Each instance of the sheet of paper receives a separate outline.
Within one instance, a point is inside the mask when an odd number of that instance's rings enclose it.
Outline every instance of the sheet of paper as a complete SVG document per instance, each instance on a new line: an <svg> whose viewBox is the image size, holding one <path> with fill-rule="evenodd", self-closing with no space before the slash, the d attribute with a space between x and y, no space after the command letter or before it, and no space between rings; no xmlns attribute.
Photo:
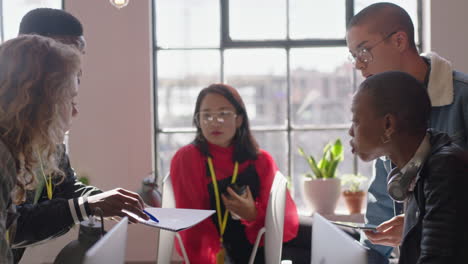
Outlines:
<svg viewBox="0 0 468 264"><path fill-rule="evenodd" d="M183 209L175 208L163 208L149 207L144 209L150 213L158 219L159 223L152 220L145 220L136 216L139 220L140 223L150 226L176 232L189 228L197 224L210 216L216 212L213 210Z"/></svg>

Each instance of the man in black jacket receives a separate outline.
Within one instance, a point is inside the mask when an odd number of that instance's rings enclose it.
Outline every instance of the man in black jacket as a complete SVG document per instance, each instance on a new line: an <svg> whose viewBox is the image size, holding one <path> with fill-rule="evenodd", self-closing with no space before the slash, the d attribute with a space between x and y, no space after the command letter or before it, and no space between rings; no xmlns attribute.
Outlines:
<svg viewBox="0 0 468 264"><path fill-rule="evenodd" d="M427 92L421 83L407 73L393 71L380 73L367 78L360 86L353 98L352 107L352 124L350 131L352 152L357 154L364 161L371 161L386 155L396 166L387 177L387 192L394 201L404 204L405 211L403 236L401 246L400 264L429 263L467 263L468 231L465 227L466 220L463 216L468 202L466 189L468 176L468 154L453 142L447 134L427 129L431 110L431 102ZM384 227L378 226L377 232L385 231Z"/></svg>
<svg viewBox="0 0 468 264"><path fill-rule="evenodd" d="M18 263L24 253L26 247L44 242L48 240L62 235L69 231L72 226L86 219L95 213L95 209L99 207L105 217L120 216L128 216L131 222L138 222L133 216L127 214L122 208L148 220L147 216L143 211L144 203L138 194L119 188L110 191L104 192L95 187L86 185L78 181L75 173L70 164L68 156L63 145L63 153L60 163L60 168L64 173L64 178L52 177L53 185L52 197L48 197L44 182L40 182L35 191L28 191L26 201L22 204L17 206L18 217L14 242L12 246L15 257L15 263ZM31 11L24 16L20 24L19 34L35 34L50 37L65 44L74 46L84 54L86 44L83 34L83 29L79 20L72 15L62 10L46 8L39 8ZM73 104L73 117L78 113L77 106Z"/></svg>
<svg viewBox="0 0 468 264"><path fill-rule="evenodd" d="M468 151L468 85L468 75L454 70L449 61L433 52L424 55L420 55L416 46L414 25L408 13L401 7L392 3L380 2L367 6L360 11L348 22L346 35L347 45L355 68L366 78L379 73L392 70L402 71L410 74L422 83L429 94L432 106L429 127L448 134L456 143ZM386 179L388 174L394 166L387 158L383 157L374 163L374 174L370 181L367 198L367 209L365 215L365 219L367 223L379 225L384 231L377 233L368 232L360 239L372 251L375 258L369 258L369 264L379 264L386 263L394 247L400 246L404 225L403 205L394 202L387 194L387 184Z"/></svg>

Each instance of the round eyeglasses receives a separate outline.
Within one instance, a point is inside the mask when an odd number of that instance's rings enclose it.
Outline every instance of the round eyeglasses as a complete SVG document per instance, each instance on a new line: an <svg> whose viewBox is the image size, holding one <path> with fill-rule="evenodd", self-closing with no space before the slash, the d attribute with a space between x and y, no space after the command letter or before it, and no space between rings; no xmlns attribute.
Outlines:
<svg viewBox="0 0 468 264"><path fill-rule="evenodd" d="M348 57L348 58L353 65L356 65L357 62L364 63L362 64L367 64L373 61L373 56L371 52L371 50L389 38L396 33L398 31L394 31L370 47L364 47L357 50L356 55L353 55L351 52Z"/></svg>
<svg viewBox="0 0 468 264"><path fill-rule="evenodd" d="M222 124L226 122L232 121L237 115L235 112L231 111L207 112L209 111L201 111L197 113L195 117L197 122L199 123L208 124L216 120L217 122Z"/></svg>

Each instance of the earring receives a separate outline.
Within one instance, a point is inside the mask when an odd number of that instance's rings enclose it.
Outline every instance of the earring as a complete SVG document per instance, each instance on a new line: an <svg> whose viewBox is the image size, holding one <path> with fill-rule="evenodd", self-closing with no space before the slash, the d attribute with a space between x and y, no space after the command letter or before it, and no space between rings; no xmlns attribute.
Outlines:
<svg viewBox="0 0 468 264"><path fill-rule="evenodd" d="M385 144L389 142L390 142L391 139L390 136L386 136L385 134L380 137L380 138L383 144Z"/></svg>

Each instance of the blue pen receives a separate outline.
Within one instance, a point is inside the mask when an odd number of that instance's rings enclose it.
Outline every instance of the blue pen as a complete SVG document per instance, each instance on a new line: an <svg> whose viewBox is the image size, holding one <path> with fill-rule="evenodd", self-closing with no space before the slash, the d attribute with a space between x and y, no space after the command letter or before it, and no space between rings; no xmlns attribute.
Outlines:
<svg viewBox="0 0 468 264"><path fill-rule="evenodd" d="M151 220L156 221L154 222L159 223L159 220L154 216L152 214L145 210L142 211L149 216Z"/></svg>

